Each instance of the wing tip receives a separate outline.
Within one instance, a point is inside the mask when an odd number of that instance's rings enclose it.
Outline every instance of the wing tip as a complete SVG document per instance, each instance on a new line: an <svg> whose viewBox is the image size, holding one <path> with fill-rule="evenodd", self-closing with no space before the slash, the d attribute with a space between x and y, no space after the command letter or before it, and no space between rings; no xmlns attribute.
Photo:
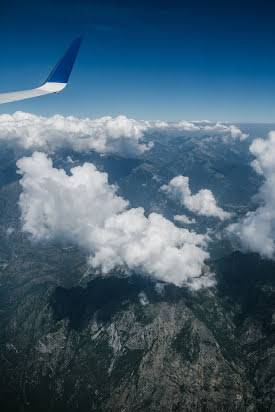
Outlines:
<svg viewBox="0 0 275 412"><path fill-rule="evenodd" d="M80 35L75 38L71 43L69 47L61 58L56 65L44 84L53 82L56 83L68 83L69 78L76 58L82 41L84 36Z"/></svg>

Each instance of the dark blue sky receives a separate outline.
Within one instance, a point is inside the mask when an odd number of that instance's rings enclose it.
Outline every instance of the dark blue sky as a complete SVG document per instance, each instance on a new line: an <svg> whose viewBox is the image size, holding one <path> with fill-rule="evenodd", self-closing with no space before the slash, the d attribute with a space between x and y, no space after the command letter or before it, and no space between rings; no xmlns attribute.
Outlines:
<svg viewBox="0 0 275 412"><path fill-rule="evenodd" d="M44 81L53 67L72 39L81 33L86 34L68 87L58 96L51 95L22 102L15 102L1 106L1 112L27 111L43 115L58 113L93 117L122 114L141 119L193 120L201 119L237 121L275 122L275 5L270 1L222 1L218 2L204 1L104 1L70 0L26 1L0 0L0 30L1 40L0 91L9 91L35 87Z"/></svg>

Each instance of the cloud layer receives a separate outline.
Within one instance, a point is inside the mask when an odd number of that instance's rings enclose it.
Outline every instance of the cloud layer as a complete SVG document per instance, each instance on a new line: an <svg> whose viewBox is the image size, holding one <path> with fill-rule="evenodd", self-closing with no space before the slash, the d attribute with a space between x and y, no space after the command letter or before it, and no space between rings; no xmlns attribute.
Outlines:
<svg viewBox="0 0 275 412"><path fill-rule="evenodd" d="M200 276L208 255L205 249L207 245L208 237L188 230L184 228L178 228L171 222L158 213L152 213L146 218L143 208L129 208L128 202L118 195L116 187L109 184L107 174L99 172L92 163L88 163L71 169L71 175L67 175L63 169L57 169L53 167L52 162L44 153L35 152L31 157L25 157L16 162L22 177L20 182L23 189L20 199L21 216L23 225L23 230L31 234L33 239L38 241L55 239L64 240L74 243L85 249L89 256L89 262L93 267L101 266L104 273L118 265L127 265L131 268L141 270L162 280L179 285L186 283L193 288L197 288L213 284L211 276Z"/></svg>
<svg viewBox="0 0 275 412"><path fill-rule="evenodd" d="M164 121L140 121L121 116L114 118L108 116L96 119L82 119L71 116L66 117L59 115L55 115L51 117L44 117L22 112L17 112L12 115L4 114L0 116L0 141L15 143L25 149L51 152L59 148L68 148L78 152L85 152L93 150L99 153L122 153L134 155L138 155L151 148L153 144L150 142L146 144L143 140L145 134L149 136L155 132L162 134L176 135L184 133L193 135L199 137L205 135L226 137L243 140L247 137L236 126L219 123L215 124L181 121L177 123L168 123Z"/></svg>
<svg viewBox="0 0 275 412"><path fill-rule="evenodd" d="M270 132L269 137L265 140L259 138L254 140L250 147L250 152L257 158L252 162L252 166L257 173L264 176L265 180L255 199L260 205L255 211L247 213L245 217L237 222L229 226L228 231L238 237L244 250L249 251L258 252L261 256L275 259L275 132Z"/></svg>
<svg viewBox="0 0 275 412"><path fill-rule="evenodd" d="M190 122L185 120L183 120L175 123L162 121L143 121L142 124L146 126L146 131L158 131L158 133L165 133L176 135L182 134L182 133L194 136L200 137L205 135L212 136L218 136L231 138L235 140L236 139L244 140L249 136L243 133L240 129L233 125L227 124L223 124L219 122L215 124L208 121L207 120Z"/></svg>
<svg viewBox="0 0 275 412"><path fill-rule="evenodd" d="M202 189L194 195L192 195L189 185L189 178L181 175L174 178L170 181L168 185L164 185L160 188L170 197L178 201L189 210L194 213L200 215L217 217L221 220L227 219L231 216L230 213L224 211L219 206L218 208L217 203L213 194L210 190L206 189Z"/></svg>
<svg viewBox="0 0 275 412"><path fill-rule="evenodd" d="M52 151L58 148L67 148L72 149L78 152L85 152L93 150L99 153L115 153L120 152L128 154L137 154L142 153L150 148L151 144L142 143L143 132L146 130L146 126L139 122L133 119L129 119L124 116L119 116L115 118L108 116L96 119L81 119L71 116L66 117L59 115L55 115L49 118L21 112L17 112L12 115L4 114L0 116L0 140L13 141L20 145L26 149L37 149L45 151Z"/></svg>

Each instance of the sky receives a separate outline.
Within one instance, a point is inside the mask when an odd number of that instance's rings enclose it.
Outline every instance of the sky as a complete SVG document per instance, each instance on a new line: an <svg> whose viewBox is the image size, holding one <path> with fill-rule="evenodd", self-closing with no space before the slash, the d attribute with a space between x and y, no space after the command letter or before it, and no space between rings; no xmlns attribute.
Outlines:
<svg viewBox="0 0 275 412"><path fill-rule="evenodd" d="M34 1L0 0L0 33L1 39L0 92L33 88L43 83L54 66L74 37L83 34L84 38L68 87L58 95L50 95L34 99L2 105L0 113L13 113L18 110L46 116L58 114L95 118L108 115L115 116L122 114L135 119L160 119L169 121L207 119L214 121L245 122L275 122L275 26L274 22L275 6L271 1L180 1L114 1L60 0Z"/></svg>

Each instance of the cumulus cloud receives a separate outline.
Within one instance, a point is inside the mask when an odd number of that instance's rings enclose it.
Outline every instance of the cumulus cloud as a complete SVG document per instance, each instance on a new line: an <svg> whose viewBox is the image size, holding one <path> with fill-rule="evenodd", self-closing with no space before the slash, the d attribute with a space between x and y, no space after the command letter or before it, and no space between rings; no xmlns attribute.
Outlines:
<svg viewBox="0 0 275 412"><path fill-rule="evenodd" d="M206 250L208 236L195 233L184 228L179 228L159 214L153 212L146 218L143 208L129 208L128 202L118 195L116 186L109 184L107 174L98 171L93 164L88 163L72 168L70 176L62 169L54 168L51 160L43 153L36 152L30 157L25 157L16 162L22 177L20 181L23 189L20 198L21 217L24 231L30 233L33 239L38 241L55 239L64 240L74 243L85 249L89 257L89 263L94 267L100 267L104 274L118 265L126 265L130 268L143 271L161 280L179 285L186 284L196 289L202 286L209 286L213 284L213 278L209 275L201 276L208 254Z"/></svg>
<svg viewBox="0 0 275 412"><path fill-rule="evenodd" d="M23 148L29 150L37 150L51 152L59 148L68 148L78 152L85 152L93 150L99 153L122 153L136 155L140 154L151 148L153 144L152 142L147 143L143 140L146 135L150 136L156 132L161 135L162 134L176 135L184 133L193 136L199 137L204 135L219 136L243 140L248 136L240 132L242 131L233 125L218 123L214 124L182 121L175 123L170 123L163 121L149 121L137 120L121 116L114 118L107 116L96 119L86 118L82 119L71 116L66 117L59 115L55 115L51 117L44 117L22 112L17 112L12 115L6 114L0 115L0 141L16 143Z"/></svg>
<svg viewBox="0 0 275 412"><path fill-rule="evenodd" d="M221 123L217 123L214 125L210 126L208 125L204 126L204 128L205 132L211 134L211 135L216 134L221 135L226 137L226 136L230 135L233 139L237 139L244 140L248 137L248 134L244 134L240 129L233 125L226 125Z"/></svg>
<svg viewBox="0 0 275 412"><path fill-rule="evenodd" d="M255 139L250 147L250 151L256 158L251 164L257 173L264 176L265 180L257 195L255 196L255 200L259 202L259 207L254 212L248 212L244 218L233 224L228 227L230 233L238 237L244 250L249 251L257 252L264 257L275 259L275 131L271 132L266 140L260 139Z"/></svg>
<svg viewBox="0 0 275 412"><path fill-rule="evenodd" d="M9 236L16 230L14 228L10 227L8 227L8 229L6 231L7 236Z"/></svg>
<svg viewBox="0 0 275 412"><path fill-rule="evenodd" d="M217 203L213 194L210 190L206 189L202 189L194 195L192 195L189 185L189 178L181 175L174 178L170 181L168 185L164 185L160 188L170 197L180 202L180 204L185 206L190 211L199 215L218 217L221 220L227 219L232 215L216 205Z"/></svg>
<svg viewBox="0 0 275 412"><path fill-rule="evenodd" d="M233 125L228 124L224 124L220 122L216 123L212 123L206 120L189 122L185 120L174 123L161 121L145 121L141 123L147 128L143 131L148 133L157 131L160 134L178 135L183 133L191 136L200 137L206 135L214 137L215 136L220 136L226 138L245 140L248 136L248 134L243 133L240 129Z"/></svg>
<svg viewBox="0 0 275 412"><path fill-rule="evenodd" d="M139 299L139 303L140 302L142 306L145 306L149 304L149 301L145 293L144 292L140 292L138 296Z"/></svg>
<svg viewBox="0 0 275 412"><path fill-rule="evenodd" d="M175 215L174 218L174 220L184 224L189 224L187 225L194 224L196 223L196 221L193 217L192 219L188 218L186 215Z"/></svg>
<svg viewBox="0 0 275 412"><path fill-rule="evenodd" d="M96 119L82 119L71 116L66 117L59 115L55 115L51 117L44 117L21 112L17 112L12 115L4 114L0 116L0 140L15 142L26 149L36 149L48 151L52 151L58 148L69 148L79 152L85 152L91 150L101 153L112 153L121 152L131 154L139 154L151 148L151 143L146 144L141 141L143 133L146 129L145 125L133 119L129 119L124 116L119 116L115 118L108 116Z"/></svg>
<svg viewBox="0 0 275 412"><path fill-rule="evenodd" d="M212 122L209 120L193 120L192 123L200 123L205 124L209 124Z"/></svg>

